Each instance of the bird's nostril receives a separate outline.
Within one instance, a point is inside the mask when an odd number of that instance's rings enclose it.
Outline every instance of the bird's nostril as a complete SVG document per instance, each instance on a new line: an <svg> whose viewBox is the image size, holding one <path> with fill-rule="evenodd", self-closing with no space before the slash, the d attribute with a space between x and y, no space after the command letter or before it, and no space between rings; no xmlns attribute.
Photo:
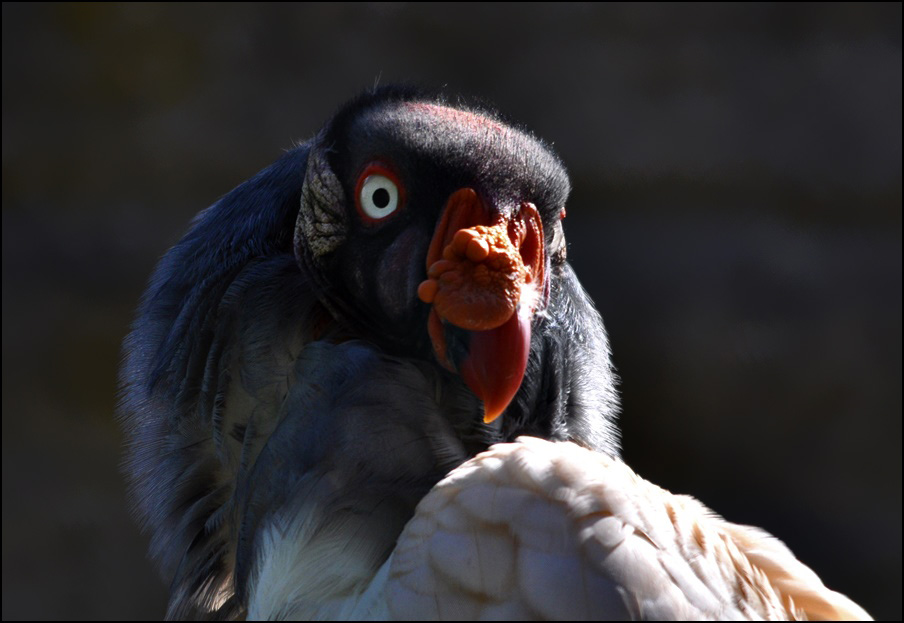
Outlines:
<svg viewBox="0 0 904 623"><path fill-rule="evenodd" d="M542 221L536 208L532 203L524 202L516 218L511 219L513 223L517 222L519 229L519 241L518 248L523 262L527 269L526 283L543 283L545 279L545 268L544 239Z"/></svg>

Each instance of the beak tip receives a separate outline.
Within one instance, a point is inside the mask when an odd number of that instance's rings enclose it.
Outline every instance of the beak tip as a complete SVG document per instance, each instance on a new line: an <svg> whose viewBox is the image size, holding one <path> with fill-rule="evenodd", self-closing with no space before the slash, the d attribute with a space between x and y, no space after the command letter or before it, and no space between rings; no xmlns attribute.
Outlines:
<svg viewBox="0 0 904 623"><path fill-rule="evenodd" d="M491 409L485 405L484 408L484 416L483 420L485 424L489 424L493 422L502 415L503 409Z"/></svg>

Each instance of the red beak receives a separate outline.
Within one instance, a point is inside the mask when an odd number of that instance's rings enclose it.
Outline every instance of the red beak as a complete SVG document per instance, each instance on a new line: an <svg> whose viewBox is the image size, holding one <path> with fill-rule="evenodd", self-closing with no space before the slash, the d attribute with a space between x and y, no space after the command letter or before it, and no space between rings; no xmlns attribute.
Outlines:
<svg viewBox="0 0 904 623"><path fill-rule="evenodd" d="M543 290L546 278L542 223L534 205L525 202L509 217L491 212L473 189L464 187L450 195L427 253L427 279L419 285L418 293L421 300L432 305L428 328L437 358L446 368L455 369L446 352L445 322L470 332L467 355L458 363L458 369L469 388L484 402L485 422L492 422L505 410L520 388L526 368L530 345L531 320Z"/></svg>

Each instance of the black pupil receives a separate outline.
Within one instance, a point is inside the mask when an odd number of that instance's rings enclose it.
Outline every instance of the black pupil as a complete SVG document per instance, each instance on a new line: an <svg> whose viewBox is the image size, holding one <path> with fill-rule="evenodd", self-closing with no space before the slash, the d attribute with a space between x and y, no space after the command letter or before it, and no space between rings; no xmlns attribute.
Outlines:
<svg viewBox="0 0 904 623"><path fill-rule="evenodd" d="M390 195L387 189L383 188L378 188L380 189L375 190L372 196L373 204L378 208L384 208L389 205L390 199Z"/></svg>

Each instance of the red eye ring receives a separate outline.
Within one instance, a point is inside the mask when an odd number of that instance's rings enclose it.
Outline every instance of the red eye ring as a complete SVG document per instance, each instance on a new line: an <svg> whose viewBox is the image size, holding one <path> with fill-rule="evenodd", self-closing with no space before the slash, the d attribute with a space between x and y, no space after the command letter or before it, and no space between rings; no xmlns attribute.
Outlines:
<svg viewBox="0 0 904 623"><path fill-rule="evenodd" d="M383 161L378 160L368 163L359 175L355 188L355 203L356 209L362 221L366 224L371 225L384 222L397 213L405 206L407 197L404 186L393 168ZM374 176L382 176L395 185L398 195L396 207L384 216L376 217L368 213L362 203L362 190L366 182Z"/></svg>

